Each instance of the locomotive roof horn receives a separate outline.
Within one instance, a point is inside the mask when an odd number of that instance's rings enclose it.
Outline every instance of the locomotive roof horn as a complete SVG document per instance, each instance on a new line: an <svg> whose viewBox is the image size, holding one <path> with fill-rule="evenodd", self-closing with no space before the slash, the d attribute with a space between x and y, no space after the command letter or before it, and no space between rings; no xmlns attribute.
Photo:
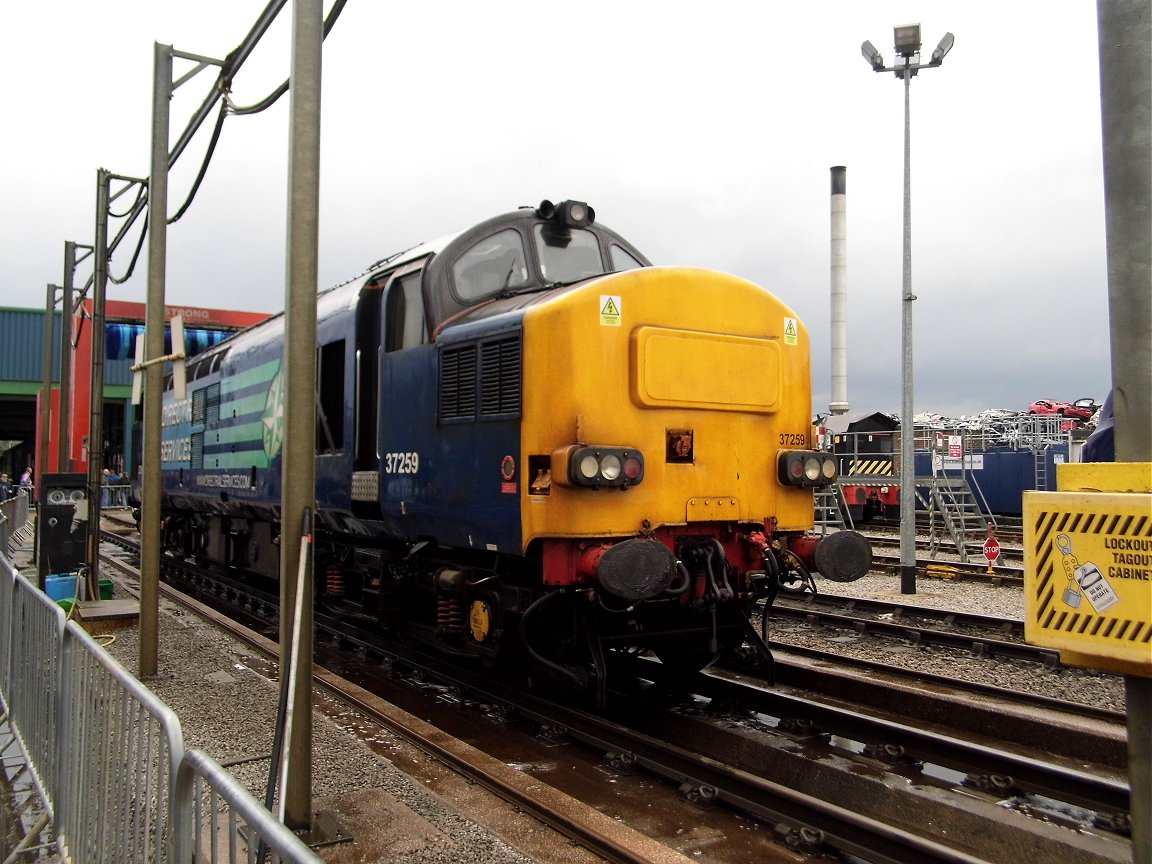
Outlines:
<svg viewBox="0 0 1152 864"><path fill-rule="evenodd" d="M556 205L546 199L541 202L536 212L543 219L554 220L566 227L586 227L594 222L595 216L594 210L584 202L571 200L565 200Z"/></svg>

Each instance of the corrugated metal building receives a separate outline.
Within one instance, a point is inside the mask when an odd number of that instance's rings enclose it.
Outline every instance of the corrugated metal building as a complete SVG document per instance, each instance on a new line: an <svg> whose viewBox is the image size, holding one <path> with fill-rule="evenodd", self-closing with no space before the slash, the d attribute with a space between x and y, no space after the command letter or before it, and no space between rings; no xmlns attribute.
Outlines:
<svg viewBox="0 0 1152 864"><path fill-rule="evenodd" d="M15 480L29 466L36 473L60 471L58 424L62 311L54 312L51 367L52 393L47 466L36 466L40 395L44 376L45 309L0 308L0 470ZM135 337L143 331L145 304L108 300L106 309L103 401L103 465L123 471L136 464L133 446L137 412L131 404L132 358ZM68 471L87 471L91 392L91 305L87 300L70 323L72 350L70 398L70 447ZM263 320L267 314L168 306L165 318L181 313L185 319L187 353L191 356L235 332Z"/></svg>
<svg viewBox="0 0 1152 864"><path fill-rule="evenodd" d="M43 380L44 352L44 309L37 310L0 307L0 451L0 471L7 473L14 482L25 468L33 465L36 457L37 399ZM54 315L52 370L54 381L58 381L61 312Z"/></svg>

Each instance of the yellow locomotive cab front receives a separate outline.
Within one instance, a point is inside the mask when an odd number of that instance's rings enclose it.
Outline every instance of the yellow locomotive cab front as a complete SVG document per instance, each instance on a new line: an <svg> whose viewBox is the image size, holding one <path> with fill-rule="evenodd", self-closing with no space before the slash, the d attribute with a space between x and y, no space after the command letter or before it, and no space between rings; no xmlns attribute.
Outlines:
<svg viewBox="0 0 1152 864"><path fill-rule="evenodd" d="M524 319L525 356L548 358L524 369L522 438L526 463L540 466L544 455L552 482L530 484L522 504L525 547L535 538L629 536L659 527L714 521L761 524L772 516L781 530L808 530L813 524L812 490L781 485L777 478L777 451L808 448L811 425L808 333L794 312L767 291L735 276L691 268L645 268L603 277L530 309ZM563 482L567 467L552 454L585 445L633 449L643 456L643 481L634 485L585 487Z"/></svg>

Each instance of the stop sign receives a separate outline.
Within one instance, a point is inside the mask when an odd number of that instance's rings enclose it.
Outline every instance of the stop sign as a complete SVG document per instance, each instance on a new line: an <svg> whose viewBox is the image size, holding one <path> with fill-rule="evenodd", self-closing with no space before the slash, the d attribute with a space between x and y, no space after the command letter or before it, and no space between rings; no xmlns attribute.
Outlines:
<svg viewBox="0 0 1152 864"><path fill-rule="evenodd" d="M984 541L983 548L985 558L991 563L996 561L1000 555L1000 545L998 541L995 537L990 536Z"/></svg>

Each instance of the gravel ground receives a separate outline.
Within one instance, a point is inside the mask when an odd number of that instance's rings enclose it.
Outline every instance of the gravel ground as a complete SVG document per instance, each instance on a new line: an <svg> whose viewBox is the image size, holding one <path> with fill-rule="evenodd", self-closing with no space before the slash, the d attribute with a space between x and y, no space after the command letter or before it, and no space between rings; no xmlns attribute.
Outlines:
<svg viewBox="0 0 1152 864"><path fill-rule="evenodd" d="M816 577L817 588L820 593L890 601L894 600L908 604L1024 620L1024 596L1021 588L1009 585L996 586L974 581L917 577L915 594L902 594L899 574L869 574L853 582L843 583Z"/></svg>

